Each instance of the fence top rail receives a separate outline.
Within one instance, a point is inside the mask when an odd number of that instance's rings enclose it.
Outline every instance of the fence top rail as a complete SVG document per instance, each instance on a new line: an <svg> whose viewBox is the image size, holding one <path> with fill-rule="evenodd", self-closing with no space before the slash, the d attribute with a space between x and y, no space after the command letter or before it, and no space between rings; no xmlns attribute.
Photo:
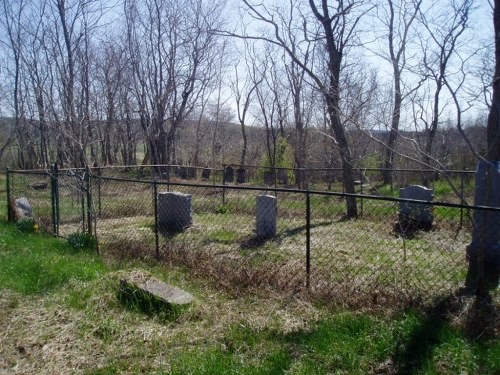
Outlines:
<svg viewBox="0 0 500 375"><path fill-rule="evenodd" d="M92 170L121 169L161 168L185 168L206 169L214 171L223 171L226 167L262 169L289 170L294 171L342 171L342 167L331 167L317 168L313 167L309 168L300 168L271 166L253 165L227 164L221 164L222 168L208 167L190 165L170 164L150 164L144 165L123 165L93 166L88 168ZM422 169L410 168L406 169L402 168L391 169L383 168L352 167L354 171L361 171L386 172L384 171L401 172L430 173L451 174L475 174L475 170L459 170L455 169L447 170ZM24 170L18 169L9 169L9 172L15 173L32 172L30 173L43 172L41 171L48 172L50 169L28 169ZM59 171L78 170L86 170L86 167L76 167L72 168L60 168Z"/></svg>
<svg viewBox="0 0 500 375"><path fill-rule="evenodd" d="M109 177L99 176L98 179L112 181L131 182L151 185L154 184L161 186L172 186L217 189L252 191L297 194L321 195L324 196L349 197L361 199L385 201L398 203L403 202L419 204L424 204L439 207L457 208L477 210L483 210L496 212L500 212L500 208L487 206L477 206L446 202L430 201L389 197L365 194L354 194L338 192L331 192L315 190L294 189L267 187L257 187L230 185L210 184L202 184L171 182L152 180L129 179L125 178Z"/></svg>

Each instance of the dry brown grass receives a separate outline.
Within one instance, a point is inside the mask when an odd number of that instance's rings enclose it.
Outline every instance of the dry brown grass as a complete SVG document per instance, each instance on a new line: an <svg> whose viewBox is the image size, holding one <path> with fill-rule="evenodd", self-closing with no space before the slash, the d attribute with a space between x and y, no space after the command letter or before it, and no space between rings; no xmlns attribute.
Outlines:
<svg viewBox="0 0 500 375"><path fill-rule="evenodd" d="M170 359L192 347L202 348L223 339L229 326L241 324L257 329L271 328L285 333L300 329L325 316L326 312L313 306L306 301L267 292L265 299L252 295L233 298L208 286L177 279L177 285L194 293L197 299L196 303L174 321L164 321L128 310L117 302L116 293L120 279L124 276L125 271L118 271L89 283L74 282L59 293L27 299L10 292L0 291L0 307L3 312L0 319L1 344L0 353L0 374L81 374L119 362L128 364L130 368L121 368L120 373L136 373L140 368L144 371L167 369ZM75 308L68 300L68 292L77 291L87 295L87 299L80 308Z"/></svg>

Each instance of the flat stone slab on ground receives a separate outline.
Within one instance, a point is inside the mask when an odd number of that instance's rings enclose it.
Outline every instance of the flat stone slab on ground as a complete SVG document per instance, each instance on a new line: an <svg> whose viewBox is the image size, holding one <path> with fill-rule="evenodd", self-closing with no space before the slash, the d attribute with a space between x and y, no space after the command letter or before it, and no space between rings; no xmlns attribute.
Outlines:
<svg viewBox="0 0 500 375"><path fill-rule="evenodd" d="M150 295L161 300L170 305L186 305L190 304L194 301L194 297L189 293L181 289L163 282L152 276L140 272L129 275L128 277L121 279L120 283L122 287L127 287L130 289L137 289L148 295Z"/></svg>

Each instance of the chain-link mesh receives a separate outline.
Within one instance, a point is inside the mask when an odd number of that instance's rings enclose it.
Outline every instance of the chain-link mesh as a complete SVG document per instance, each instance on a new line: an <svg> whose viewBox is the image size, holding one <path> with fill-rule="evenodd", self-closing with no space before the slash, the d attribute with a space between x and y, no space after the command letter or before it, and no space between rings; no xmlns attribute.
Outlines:
<svg viewBox="0 0 500 375"><path fill-rule="evenodd" d="M187 183L181 178L166 177L160 173L150 174L156 179L132 179L123 175L138 172L133 170L110 173L104 170L89 176L86 171L52 171L43 172L10 172L10 199L26 197L33 208L33 217L46 231L64 236L77 232L89 231L97 236L100 250L118 257L149 258L189 268L195 273L204 275L229 288L271 288L294 292L301 291L349 304L370 302L377 303L424 303L453 292L464 285L467 268L465 249L471 241L472 222L469 207L452 204L431 204L432 225L424 228L401 222L400 200L381 196L355 196L358 215L357 219L346 219L346 194L252 186L236 183L221 185L214 180L223 174L216 171L199 183L201 170ZM264 212L272 223L275 214L276 234L261 237L256 231L257 199L258 195L271 195L277 199L277 212ZM157 201L164 192L175 192L192 205L185 213L183 206L163 206ZM189 215L187 221L173 229L164 225L163 218L175 212L179 215Z"/></svg>

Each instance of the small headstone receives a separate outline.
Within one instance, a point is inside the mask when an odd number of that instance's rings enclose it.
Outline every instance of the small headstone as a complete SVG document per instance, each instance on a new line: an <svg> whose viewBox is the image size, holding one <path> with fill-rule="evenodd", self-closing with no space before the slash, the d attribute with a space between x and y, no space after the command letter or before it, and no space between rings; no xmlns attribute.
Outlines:
<svg viewBox="0 0 500 375"><path fill-rule="evenodd" d="M278 180L280 184L288 185L288 170L286 169L279 169L278 172Z"/></svg>
<svg viewBox="0 0 500 375"><path fill-rule="evenodd" d="M194 167L187 167L187 178L192 179L196 179L197 177L196 168Z"/></svg>
<svg viewBox="0 0 500 375"><path fill-rule="evenodd" d="M158 223L159 231L163 233L174 232L179 232L192 225L192 196L188 194L184 194L179 192L160 192L158 195Z"/></svg>
<svg viewBox="0 0 500 375"><path fill-rule="evenodd" d="M430 230L432 227L434 216L433 217L432 207L430 204L406 202L400 202L399 223L402 230L414 231L422 229L426 230ZM406 188L400 188L400 198L407 199L428 201L432 201L434 197L434 190L418 185L413 185Z"/></svg>
<svg viewBox="0 0 500 375"><path fill-rule="evenodd" d="M27 198L25 197L20 197L22 198L15 199L15 215L16 219L32 218L33 216L33 210Z"/></svg>
<svg viewBox="0 0 500 375"><path fill-rule="evenodd" d="M266 238L271 238L276 236L277 230L277 199L275 196L267 195L257 195L256 216L256 233L257 237Z"/></svg>
<svg viewBox="0 0 500 375"><path fill-rule="evenodd" d="M133 299L135 303L143 306L151 304L153 301L163 303L165 308L177 306L181 307L190 304L194 301L194 297L190 293L171 285L167 284L152 276L141 272L134 272L125 278L120 280L120 289L121 297L124 297L129 300ZM157 302L155 307L161 307Z"/></svg>
<svg viewBox="0 0 500 375"><path fill-rule="evenodd" d="M182 179L186 179L188 178L188 174L187 169L186 167L177 167L176 172L177 177Z"/></svg>
<svg viewBox="0 0 500 375"><path fill-rule="evenodd" d="M210 178L211 170L207 168L205 168L202 170L201 179L204 180L208 180Z"/></svg>
<svg viewBox="0 0 500 375"><path fill-rule="evenodd" d="M226 166L224 172L224 180L227 184L228 182L230 183L234 182L234 168L231 166Z"/></svg>
<svg viewBox="0 0 500 375"><path fill-rule="evenodd" d="M236 170L237 174L237 183L245 183L246 181L246 170L242 168L239 168Z"/></svg>
<svg viewBox="0 0 500 375"><path fill-rule="evenodd" d="M269 170L264 172L264 184L270 186L275 184L275 171Z"/></svg>

